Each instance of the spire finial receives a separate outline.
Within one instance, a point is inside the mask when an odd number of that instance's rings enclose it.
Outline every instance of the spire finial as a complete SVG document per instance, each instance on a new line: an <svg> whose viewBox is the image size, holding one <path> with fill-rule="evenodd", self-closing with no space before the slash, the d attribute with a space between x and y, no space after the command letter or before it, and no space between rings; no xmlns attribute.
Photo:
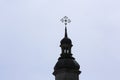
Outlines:
<svg viewBox="0 0 120 80"><path fill-rule="evenodd" d="M66 16L62 18L61 21L61 22L65 24L65 37L67 37L67 24L71 22L71 20Z"/></svg>
<svg viewBox="0 0 120 80"><path fill-rule="evenodd" d="M65 24L66 27L68 22L69 23L72 21L66 16L62 18L61 21L61 22Z"/></svg>

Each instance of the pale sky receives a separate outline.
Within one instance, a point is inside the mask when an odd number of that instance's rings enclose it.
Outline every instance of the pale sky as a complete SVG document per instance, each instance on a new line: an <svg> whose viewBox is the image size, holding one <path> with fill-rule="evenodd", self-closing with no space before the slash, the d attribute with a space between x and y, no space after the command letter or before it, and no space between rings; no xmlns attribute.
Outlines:
<svg viewBox="0 0 120 80"><path fill-rule="evenodd" d="M60 22L60 19L65 16L68 16L72 22L68 26L68 35L71 39L73 43L72 53L76 60L80 64L81 68L80 69L82 72L79 77L80 80L120 80L120 0L0 0L0 80L55 80L55 78L52 74L54 65L55 65L59 56L61 52L60 46L60 41L64 35L64 24Z"/></svg>

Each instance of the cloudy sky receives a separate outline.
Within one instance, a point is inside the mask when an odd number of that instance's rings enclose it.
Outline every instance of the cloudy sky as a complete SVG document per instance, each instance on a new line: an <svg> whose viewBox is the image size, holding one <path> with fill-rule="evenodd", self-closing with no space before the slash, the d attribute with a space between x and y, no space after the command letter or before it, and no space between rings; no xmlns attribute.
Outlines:
<svg viewBox="0 0 120 80"><path fill-rule="evenodd" d="M55 80L52 74L54 66L61 52L59 45L60 45L60 41L64 35L64 25L60 21L61 17L68 16L72 22L68 26L68 35L71 39L74 45L72 49L73 56L76 58L77 62L81 65L81 69L82 73L80 76L80 80L120 80L120 0L0 0L0 80Z"/></svg>

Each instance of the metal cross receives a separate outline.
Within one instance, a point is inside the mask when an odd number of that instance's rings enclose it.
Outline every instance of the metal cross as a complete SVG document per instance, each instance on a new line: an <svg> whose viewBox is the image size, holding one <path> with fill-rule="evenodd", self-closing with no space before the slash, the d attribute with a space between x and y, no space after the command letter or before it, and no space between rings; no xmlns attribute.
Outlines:
<svg viewBox="0 0 120 80"><path fill-rule="evenodd" d="M60 20L60 21L66 25L64 26L68 25L66 24L71 22L71 20L66 16L64 17Z"/></svg>

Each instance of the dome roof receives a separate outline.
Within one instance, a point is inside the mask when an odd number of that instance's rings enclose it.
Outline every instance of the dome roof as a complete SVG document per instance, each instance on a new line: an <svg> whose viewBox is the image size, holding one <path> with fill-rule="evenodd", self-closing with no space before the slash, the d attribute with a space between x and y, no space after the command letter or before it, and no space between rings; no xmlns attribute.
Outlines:
<svg viewBox="0 0 120 80"><path fill-rule="evenodd" d="M61 41L61 46L63 44L72 45L72 43L71 39L68 38L67 32L67 28L65 26L65 36L64 37Z"/></svg>
<svg viewBox="0 0 120 80"><path fill-rule="evenodd" d="M79 70L80 66L74 59L59 59L54 68L54 70L64 69L67 68L65 69L70 69Z"/></svg>
<svg viewBox="0 0 120 80"><path fill-rule="evenodd" d="M61 44L72 44L72 42L68 37L64 37L61 41Z"/></svg>

